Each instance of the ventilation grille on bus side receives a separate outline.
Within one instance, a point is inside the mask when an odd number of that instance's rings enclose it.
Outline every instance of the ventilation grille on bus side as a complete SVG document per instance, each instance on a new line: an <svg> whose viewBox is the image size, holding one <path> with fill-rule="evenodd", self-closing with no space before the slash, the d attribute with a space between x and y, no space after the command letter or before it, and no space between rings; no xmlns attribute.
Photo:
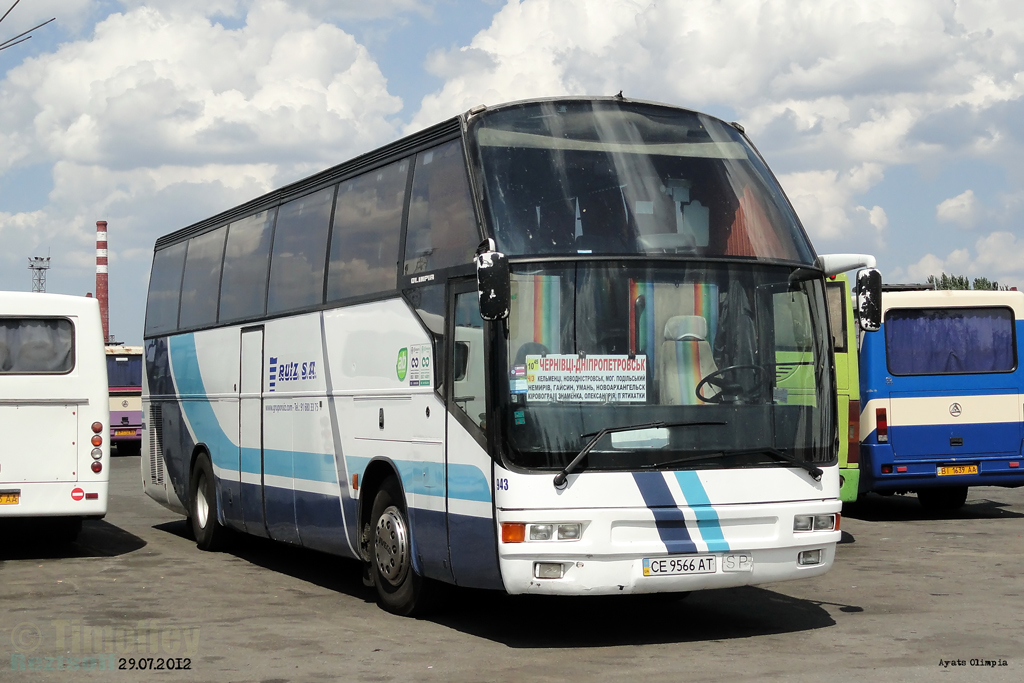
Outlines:
<svg viewBox="0 0 1024 683"><path fill-rule="evenodd" d="M153 484L164 485L164 468L162 426L162 406L150 404L148 419L150 454L150 479Z"/></svg>

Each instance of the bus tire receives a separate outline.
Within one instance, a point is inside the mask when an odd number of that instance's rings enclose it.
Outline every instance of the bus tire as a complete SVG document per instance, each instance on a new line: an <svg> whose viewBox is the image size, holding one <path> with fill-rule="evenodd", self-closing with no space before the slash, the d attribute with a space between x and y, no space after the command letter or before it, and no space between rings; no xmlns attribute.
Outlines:
<svg viewBox="0 0 1024 683"><path fill-rule="evenodd" d="M432 582L416 573L412 565L411 539L407 513L397 480L390 476L382 484L374 500L370 517L370 525L372 542L370 550L371 571L381 607L387 611L400 616L412 616L424 613L431 605L434 589Z"/></svg>
<svg viewBox="0 0 1024 683"><path fill-rule="evenodd" d="M204 453L199 456L195 462L190 480L190 512L189 516L194 537L200 550L215 551L223 546L227 531L218 521L216 486L212 466L208 456Z"/></svg>
<svg viewBox="0 0 1024 683"><path fill-rule="evenodd" d="M922 506L927 510L935 512L950 512L960 509L965 504L968 493L968 486L923 489L916 492Z"/></svg>

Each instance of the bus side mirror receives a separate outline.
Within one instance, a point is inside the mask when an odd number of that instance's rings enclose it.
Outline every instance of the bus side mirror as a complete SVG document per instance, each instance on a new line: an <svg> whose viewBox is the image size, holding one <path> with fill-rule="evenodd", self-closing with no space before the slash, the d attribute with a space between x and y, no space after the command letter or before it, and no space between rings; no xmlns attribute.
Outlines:
<svg viewBox="0 0 1024 683"><path fill-rule="evenodd" d="M881 323L882 301L882 283L880 271L873 268L868 268L859 271L857 275L857 298L856 303L858 319L861 329L867 332L873 332L880 329Z"/></svg>
<svg viewBox="0 0 1024 683"><path fill-rule="evenodd" d="M509 317L511 293L509 264L506 255L496 250L496 246L493 239L487 238L477 250L475 260L478 288L478 299L481 319L489 321L501 320Z"/></svg>

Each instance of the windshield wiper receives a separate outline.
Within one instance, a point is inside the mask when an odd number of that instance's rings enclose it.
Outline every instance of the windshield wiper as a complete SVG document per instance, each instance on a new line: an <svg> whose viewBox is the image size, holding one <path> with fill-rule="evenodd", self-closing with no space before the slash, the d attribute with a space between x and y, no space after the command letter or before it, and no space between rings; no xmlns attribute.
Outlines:
<svg viewBox="0 0 1024 683"><path fill-rule="evenodd" d="M575 470L580 463L604 436L614 433L647 429L686 426L697 426L726 425L725 421L700 421L668 422L661 421L649 423L606 428L594 433L582 434L580 438L592 437L584 446L574 458L562 471L555 475L553 482L556 488L561 488L565 486L568 474Z"/></svg>
<svg viewBox="0 0 1024 683"><path fill-rule="evenodd" d="M820 481L823 471L812 463L800 459L772 447L755 448L721 451L689 456L664 462L641 465L642 468L662 467L685 462L732 456L758 454L765 454L793 464L807 471L815 481Z"/></svg>

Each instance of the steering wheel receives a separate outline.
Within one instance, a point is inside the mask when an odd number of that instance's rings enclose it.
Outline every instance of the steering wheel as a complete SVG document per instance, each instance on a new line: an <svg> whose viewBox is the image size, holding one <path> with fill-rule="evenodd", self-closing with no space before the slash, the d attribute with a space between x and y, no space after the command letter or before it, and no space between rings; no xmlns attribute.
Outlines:
<svg viewBox="0 0 1024 683"><path fill-rule="evenodd" d="M725 382L722 377L727 374L747 370L753 371L757 375L756 382L759 386L764 386L767 375L765 368L759 365L741 364L726 367L715 371L702 378L695 388L696 397L702 402L718 404L728 402L734 402L745 393L742 385L736 382ZM718 388L720 392L714 396L706 397L702 395L702 388L706 384Z"/></svg>

